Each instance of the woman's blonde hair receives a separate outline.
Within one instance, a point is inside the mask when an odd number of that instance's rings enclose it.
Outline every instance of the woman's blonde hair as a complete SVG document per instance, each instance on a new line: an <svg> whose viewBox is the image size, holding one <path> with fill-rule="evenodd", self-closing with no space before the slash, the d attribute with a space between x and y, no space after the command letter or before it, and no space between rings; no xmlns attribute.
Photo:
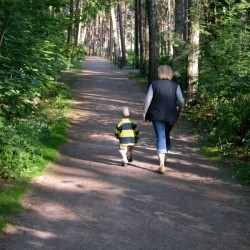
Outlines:
<svg viewBox="0 0 250 250"><path fill-rule="evenodd" d="M161 65L160 67L159 65L158 72L158 78L160 79L164 79L171 80L173 77L173 71L169 65Z"/></svg>

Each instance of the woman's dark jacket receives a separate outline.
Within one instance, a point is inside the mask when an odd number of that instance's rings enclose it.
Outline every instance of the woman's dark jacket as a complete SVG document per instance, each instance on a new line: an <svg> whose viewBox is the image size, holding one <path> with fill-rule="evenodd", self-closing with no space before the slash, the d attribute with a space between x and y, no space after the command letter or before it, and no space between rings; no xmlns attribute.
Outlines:
<svg viewBox="0 0 250 250"><path fill-rule="evenodd" d="M177 98L176 93L178 85L175 82L167 80L158 80L152 82L153 96L153 98L147 112L146 116L146 120L151 121L152 121L175 122L178 118L177 103Z"/></svg>

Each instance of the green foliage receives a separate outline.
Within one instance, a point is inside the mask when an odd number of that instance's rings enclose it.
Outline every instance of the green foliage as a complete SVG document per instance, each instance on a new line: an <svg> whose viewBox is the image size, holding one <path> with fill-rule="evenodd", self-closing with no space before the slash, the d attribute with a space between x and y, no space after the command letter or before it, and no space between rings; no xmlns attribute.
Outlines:
<svg viewBox="0 0 250 250"><path fill-rule="evenodd" d="M57 78L66 67L67 57L67 48L65 45L66 36L64 31L67 26L67 16L65 13L66 1L62 0L46 1L40 0L36 1L22 0L4 0L0 2L0 14L1 18L0 25L0 129L0 177L8 179L10 178L15 179L28 177L33 173L39 171L39 167L35 163L41 159L43 154L43 143L50 138L59 119L63 118L67 101L70 91L68 87L63 84L56 81ZM74 57L81 57L84 52L84 48L80 47L74 53Z"/></svg>
<svg viewBox="0 0 250 250"><path fill-rule="evenodd" d="M41 151L36 131L32 125L27 123L25 120L23 123L15 125L10 125L5 127L1 130L0 137L0 142L1 146L0 153L1 157L0 168L0 174L2 178L11 178L24 177L28 171L34 171L35 169L34 163L38 160L41 155Z"/></svg>
<svg viewBox="0 0 250 250"><path fill-rule="evenodd" d="M83 1L83 10L82 21L85 22L86 22L94 18L98 12L99 15L101 15L101 10L105 10L107 11L110 7L110 2L106 0L93 0L89 1ZM115 4L116 4L116 2L112 3Z"/></svg>
<svg viewBox="0 0 250 250"><path fill-rule="evenodd" d="M249 45L250 38L248 22L247 23L248 16L247 12L250 6L246 1L232 1L225 3L217 3L215 13L211 5L207 16L212 22L203 21L202 25L200 69L200 85L198 91L198 103L188 110L191 114L189 118L198 122L201 129L209 134L210 139L213 139L215 146L225 155L241 162L245 162L249 161L250 134L249 130L250 118L250 87L249 82L250 70L249 66L250 56L250 43Z"/></svg>
<svg viewBox="0 0 250 250"><path fill-rule="evenodd" d="M250 165L249 163L245 164L234 163L236 164L232 167L234 167L233 174L237 180L238 180L245 183L250 184Z"/></svg>
<svg viewBox="0 0 250 250"><path fill-rule="evenodd" d="M135 62L133 61L135 61L135 57L134 53L128 53L126 60L126 64L132 67L133 67Z"/></svg>
<svg viewBox="0 0 250 250"><path fill-rule="evenodd" d="M69 22L69 14L67 10L69 6L69 1L63 0L55 0L49 1L39 0L35 1L23 0L1 0L0 5L0 122L0 177L8 179L16 179L29 177L33 173L41 170L35 163L42 159L44 145L55 132L58 125L64 121L65 117L65 113L68 108L68 99L71 98L70 89L64 84L57 82L57 80L62 71L66 68L68 56L72 59L77 60L82 60L86 51L82 45L66 45L66 32ZM89 3L95 12L100 7L98 1L94 1L93 3ZM79 16L75 12L74 21L79 21ZM78 62L78 70L80 66Z"/></svg>
<svg viewBox="0 0 250 250"><path fill-rule="evenodd" d="M159 65L171 65L172 64L172 60L167 56L160 56L159 59Z"/></svg>
<svg viewBox="0 0 250 250"><path fill-rule="evenodd" d="M66 58L64 52L64 43L65 35L63 30L64 24L62 17L52 9L60 8L62 4L58 1L51 2L22 0L22 1L5 0L0 2L0 14L2 21L0 25L1 42L0 47L0 87L1 91L0 98L0 113L2 117L8 120L18 117L23 117L33 111L35 97L42 95L38 88L43 84L52 82L65 67L66 63Z"/></svg>
<svg viewBox="0 0 250 250"><path fill-rule="evenodd" d="M76 61L82 61L87 52L85 47L82 45L77 45L77 46L73 44L67 44L65 52L69 57L74 59Z"/></svg>
<svg viewBox="0 0 250 250"><path fill-rule="evenodd" d="M70 71L73 72L77 73L81 72L82 68L81 61L77 60L78 61L72 61L70 65Z"/></svg>
<svg viewBox="0 0 250 250"><path fill-rule="evenodd" d="M47 93L44 91L45 100L40 100L40 103L31 115L21 119L14 119L3 127L0 132L0 177L7 179L12 178L10 179L30 178L32 175L41 171L40 167L37 164L42 158L44 154L43 148L48 139L56 134L58 129L58 124L64 124L65 116L69 109L68 99L72 96L70 89L62 83L54 83L54 85L50 85L50 89L46 88Z"/></svg>

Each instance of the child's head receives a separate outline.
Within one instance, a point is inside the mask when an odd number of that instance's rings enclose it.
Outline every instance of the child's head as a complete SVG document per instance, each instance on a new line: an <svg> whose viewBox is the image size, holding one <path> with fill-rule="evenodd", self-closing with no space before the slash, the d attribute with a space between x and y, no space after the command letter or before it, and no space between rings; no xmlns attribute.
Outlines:
<svg viewBox="0 0 250 250"><path fill-rule="evenodd" d="M122 116L123 118L127 118L130 117L130 111L128 107L127 106L123 106L122 109Z"/></svg>

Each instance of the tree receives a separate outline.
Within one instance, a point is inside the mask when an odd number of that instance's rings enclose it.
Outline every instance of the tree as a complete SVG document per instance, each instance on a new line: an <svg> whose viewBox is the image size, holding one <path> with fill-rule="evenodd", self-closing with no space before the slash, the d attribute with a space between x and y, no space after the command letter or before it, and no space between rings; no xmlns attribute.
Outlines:
<svg viewBox="0 0 250 250"><path fill-rule="evenodd" d="M135 36L134 42L135 52L135 68L138 69L139 67L139 0L134 0L134 6L135 12L134 10L135 16L135 27L134 29L135 33L134 37Z"/></svg>
<svg viewBox="0 0 250 250"><path fill-rule="evenodd" d="M173 54L173 41L172 32L174 31L172 21L173 23L173 15L171 3L173 6L173 0L167 0L168 7L167 16L168 33L168 54L169 58L172 58Z"/></svg>
<svg viewBox="0 0 250 250"><path fill-rule="evenodd" d="M75 41L75 42L76 47L79 43L81 37L79 36L81 36L82 22L82 0L77 0L76 7L76 24Z"/></svg>
<svg viewBox="0 0 250 250"><path fill-rule="evenodd" d="M189 42L188 41L188 31L189 27L188 23L189 25L188 19L189 3L190 0L184 0L184 14L183 12L184 23L183 38L185 43Z"/></svg>
<svg viewBox="0 0 250 250"><path fill-rule="evenodd" d="M172 66L174 71L180 70L181 61L181 57L183 49L183 37L184 31L183 12L183 0L175 0L175 37L176 37L175 41L176 45L174 46L173 61L173 62Z"/></svg>
<svg viewBox="0 0 250 250"><path fill-rule="evenodd" d="M112 28L112 34L111 34L113 39L114 47L115 58L117 59L119 56L119 49L118 45L119 46L117 30L117 22L115 12L114 6L112 4L111 8L111 12Z"/></svg>
<svg viewBox="0 0 250 250"><path fill-rule="evenodd" d="M122 54L121 63L121 67L125 65L126 65L126 55L125 42L123 30L123 22L122 13L121 2L122 1L118 0L118 12L119 20L120 34L121 48Z"/></svg>
<svg viewBox="0 0 250 250"><path fill-rule="evenodd" d="M144 75L146 74L145 63L144 54L144 50L143 33L143 22L142 5L142 1L140 0L138 0L138 16L139 28L138 26L139 31L138 36L139 36L140 52L140 72L143 76Z"/></svg>
<svg viewBox="0 0 250 250"><path fill-rule="evenodd" d="M68 34L67 43L70 44L72 43L73 30L73 26L74 10L74 0L70 0L70 6L69 11L70 9L70 14L68 26Z"/></svg>
<svg viewBox="0 0 250 250"><path fill-rule="evenodd" d="M149 31L149 73L148 82L150 83L154 80L158 79L158 75L159 55L159 40L158 31L157 16L157 12L155 0L147 0L148 15Z"/></svg>
<svg viewBox="0 0 250 250"><path fill-rule="evenodd" d="M249 66L249 46L250 34L248 29L250 4L246 1L240 1L203 1L202 6L203 16L200 20L202 25L202 31L200 39L200 48L201 52L199 61L200 77L197 93L197 104L193 107L193 111L200 122L200 126L210 133L210 139L214 139L215 143L226 156L233 155L242 160L249 160L249 153L250 141L248 124L250 111L249 100L250 87L249 82L250 69Z"/></svg>
<svg viewBox="0 0 250 250"><path fill-rule="evenodd" d="M189 16L190 21L189 48L187 71L187 87L188 97L191 102L195 100L196 98L197 91L198 87L199 73L199 53L200 47L199 49L200 31L199 23L200 21L200 6L199 1L195 0L190 0L190 18Z"/></svg>

